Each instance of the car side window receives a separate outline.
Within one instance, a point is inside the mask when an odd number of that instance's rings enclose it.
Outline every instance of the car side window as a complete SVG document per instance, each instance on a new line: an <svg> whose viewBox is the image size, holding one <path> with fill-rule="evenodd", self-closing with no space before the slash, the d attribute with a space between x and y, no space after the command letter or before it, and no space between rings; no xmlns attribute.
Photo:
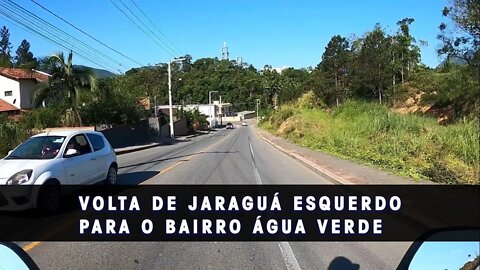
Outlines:
<svg viewBox="0 0 480 270"><path fill-rule="evenodd" d="M83 155L92 152L90 145L87 139L82 133L71 138L67 144L67 146L65 150L65 154L69 149L74 149L78 151L78 155Z"/></svg>
<svg viewBox="0 0 480 270"><path fill-rule="evenodd" d="M91 143L94 150L94 151L98 151L104 148L105 146L104 139L100 136L95 134L91 134L87 133L87 136Z"/></svg>

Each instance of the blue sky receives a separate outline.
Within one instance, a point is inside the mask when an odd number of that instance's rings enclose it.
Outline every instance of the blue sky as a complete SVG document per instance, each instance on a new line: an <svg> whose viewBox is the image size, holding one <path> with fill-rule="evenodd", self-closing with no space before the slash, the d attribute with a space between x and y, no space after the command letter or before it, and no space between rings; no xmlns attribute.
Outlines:
<svg viewBox="0 0 480 270"><path fill-rule="evenodd" d="M228 43L231 60L239 57L259 68L268 63L274 67L291 66L296 68L314 66L318 64L325 47L331 37L336 34L347 36L354 34L359 36L372 29L377 22L393 34L397 30L396 21L406 17L415 18L411 31L415 39L427 41L429 46L422 47L422 62L429 66L435 67L441 60L436 53L439 43L436 38L438 26L442 20L441 11L448 1L434 0L374 1L334 0L330 1L310 0L163 0L134 0L178 49L184 54L189 53L196 59L206 57L220 57L221 46L224 41ZM167 61L173 57L151 40L131 22L108 0L63 1L59 0L36 0L41 4L68 20L85 31L142 64L153 64ZM107 67L123 71L139 65L127 60L104 48L39 8L29 0L11 0L64 30L121 62L123 66ZM31 43L31 49L36 56L48 55L64 49L18 27L0 14L0 24L5 25L10 29L13 48L14 51L24 37ZM76 56L75 63L97 66ZM130 0L123 0L132 10L137 11ZM121 6L119 0L111 0Z"/></svg>
<svg viewBox="0 0 480 270"><path fill-rule="evenodd" d="M409 267L410 270L433 270L446 269L451 270L460 269L465 263L474 259L480 254L480 247L478 242L472 242L424 242L415 255Z"/></svg>

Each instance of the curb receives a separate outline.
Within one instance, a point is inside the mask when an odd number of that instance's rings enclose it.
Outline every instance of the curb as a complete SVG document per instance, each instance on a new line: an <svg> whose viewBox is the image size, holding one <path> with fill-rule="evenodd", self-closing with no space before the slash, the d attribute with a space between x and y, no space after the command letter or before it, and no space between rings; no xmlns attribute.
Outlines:
<svg viewBox="0 0 480 270"><path fill-rule="evenodd" d="M148 145L135 148L131 149L119 150L115 150L115 154L117 155L121 155L133 152L144 150L156 147L163 145L163 143L157 143L149 145Z"/></svg>
<svg viewBox="0 0 480 270"><path fill-rule="evenodd" d="M201 132L195 133L191 135L186 136L187 139L192 138L203 135L205 135L209 134L211 130L210 130L206 132Z"/></svg>

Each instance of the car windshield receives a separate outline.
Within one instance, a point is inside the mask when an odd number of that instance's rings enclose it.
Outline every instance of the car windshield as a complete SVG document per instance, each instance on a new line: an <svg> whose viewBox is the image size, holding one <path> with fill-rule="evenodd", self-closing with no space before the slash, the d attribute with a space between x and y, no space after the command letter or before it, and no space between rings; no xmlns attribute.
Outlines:
<svg viewBox="0 0 480 270"><path fill-rule="evenodd" d="M61 147L65 140L65 136L41 136L37 137L33 137L25 141L20 145L9 155L4 159L51 159L55 158L58 154Z"/></svg>

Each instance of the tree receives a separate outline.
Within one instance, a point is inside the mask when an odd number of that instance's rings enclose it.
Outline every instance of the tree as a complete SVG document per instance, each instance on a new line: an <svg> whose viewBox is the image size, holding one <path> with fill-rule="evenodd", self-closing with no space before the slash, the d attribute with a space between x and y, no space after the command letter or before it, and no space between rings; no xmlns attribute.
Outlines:
<svg viewBox="0 0 480 270"><path fill-rule="evenodd" d="M262 80L263 96L262 104L266 104L271 107L276 108L280 105L279 103L278 96L282 89L281 75L277 73L277 71L273 69L269 66L265 65L262 76Z"/></svg>
<svg viewBox="0 0 480 270"><path fill-rule="evenodd" d="M286 68L280 75L280 84L281 86L279 94L279 101L283 103L294 100L298 99L301 95L309 90L311 83L312 77L308 69L302 69Z"/></svg>
<svg viewBox="0 0 480 270"><path fill-rule="evenodd" d="M319 66L320 70L325 73L325 78L327 81L327 87L330 87L334 89L333 94L336 102L336 106L339 107L339 100L346 98L347 84L348 66L350 59L349 43L346 38L337 35L332 37L327 46L323 55L322 56L322 60Z"/></svg>
<svg viewBox="0 0 480 270"><path fill-rule="evenodd" d="M11 49L12 49L10 41L10 34L8 29L4 25L3 27L0 31L0 67L10 67L12 66L11 55Z"/></svg>
<svg viewBox="0 0 480 270"><path fill-rule="evenodd" d="M24 39L19 46L16 51L15 64L16 67L25 69L29 69L36 68L38 63L36 58L34 57L32 52L30 52L30 43L26 40Z"/></svg>
<svg viewBox="0 0 480 270"><path fill-rule="evenodd" d="M453 0L452 6L443 8L442 15L452 20L456 29L461 30L455 34L451 34L446 23L441 23L439 27L440 31L441 31L437 38L443 42L442 46L438 51L439 55L453 56L462 58L470 65L477 69L477 76L480 81L480 1L476 0Z"/></svg>
<svg viewBox="0 0 480 270"><path fill-rule="evenodd" d="M400 67L401 83L405 83L405 78L413 69L417 65L419 61L420 55L420 51L419 47L415 45L416 41L414 37L410 35L410 26L415 20L412 18L405 18L397 22L397 26L399 26L399 30L396 35L392 37L395 42L392 47L392 51L394 66L397 62ZM396 70L395 68L394 72L395 74Z"/></svg>
<svg viewBox="0 0 480 270"><path fill-rule="evenodd" d="M49 71L52 76L49 81L38 84L35 94L35 103L38 106L50 98L64 100L68 107L65 113L65 117L71 125L83 125L81 117L78 108L79 107L78 102L80 91L97 91L98 87L98 83L91 70L90 69L75 67L72 62L73 54L71 51L66 62L63 53L54 54L49 59L50 66Z"/></svg>
<svg viewBox="0 0 480 270"><path fill-rule="evenodd" d="M391 43L390 38L386 36L382 28L377 24L374 29L374 30L368 33L363 40L357 61L357 69L356 73L357 81L364 87L370 90L372 94L378 95L379 104L380 102L381 104L386 94L391 76L391 66L390 53Z"/></svg>
<svg viewBox="0 0 480 270"><path fill-rule="evenodd" d="M161 63L154 66L143 67L132 69L126 72L125 76L119 76L114 79L114 88L126 92L136 95L138 99L145 98L149 98L153 104L156 97L157 104L168 104L168 89L167 64ZM171 77L177 77L176 75ZM175 89L177 88L171 87Z"/></svg>
<svg viewBox="0 0 480 270"><path fill-rule="evenodd" d="M104 78L98 80L98 89L96 92L86 91L81 92L80 97L80 101L82 105L79 109L81 114L83 123L88 125L109 124L127 124L136 123L145 118L149 114L145 108L139 101L139 97L123 89L117 88L113 88L113 78Z"/></svg>
<svg viewBox="0 0 480 270"><path fill-rule="evenodd" d="M452 0L452 6L443 8L443 16L450 19L455 26L448 28L447 24L442 22L440 25L440 33L438 37L442 42L442 46L438 51L439 55L447 55L447 64L450 57L459 58L466 62L466 66L460 68L461 74L458 75L463 77L463 86L460 93L454 93L454 96L461 97L453 103L461 104L462 111L472 112L478 116L480 109L480 91L477 90L480 88L480 1L476 0Z"/></svg>

